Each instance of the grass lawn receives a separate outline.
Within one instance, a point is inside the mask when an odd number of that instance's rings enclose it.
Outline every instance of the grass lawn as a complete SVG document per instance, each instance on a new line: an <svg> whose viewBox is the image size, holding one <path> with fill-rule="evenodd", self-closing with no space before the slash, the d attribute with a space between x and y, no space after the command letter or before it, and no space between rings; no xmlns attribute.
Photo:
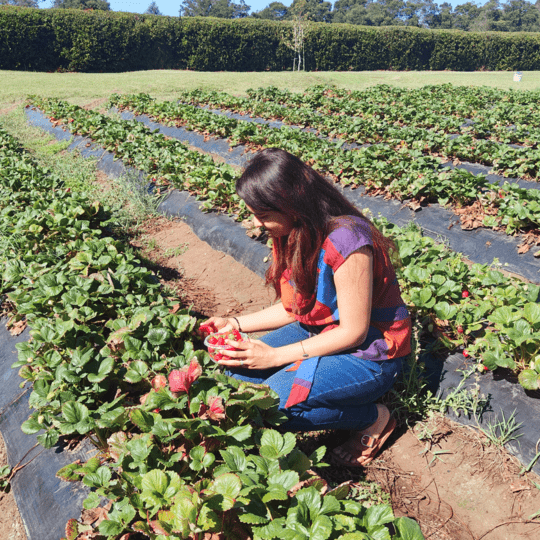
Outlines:
<svg viewBox="0 0 540 540"><path fill-rule="evenodd" d="M374 71L356 72L268 72L256 73L176 71L172 69L121 73L53 73L0 71L0 113L23 101L27 95L32 94L61 98L80 105L90 104L94 100L107 98L114 92L123 93L146 92L158 99L173 99L177 90L202 88L220 90L239 95L245 94L247 89L273 85L293 91L300 91L309 86L322 83L334 84L339 87L356 90L379 84L387 84L410 88L415 88L430 84L451 83L455 85L489 86L504 89L540 90L540 71L524 72L521 82L513 82L513 72L452 72L448 71L434 72L425 71L419 72Z"/></svg>

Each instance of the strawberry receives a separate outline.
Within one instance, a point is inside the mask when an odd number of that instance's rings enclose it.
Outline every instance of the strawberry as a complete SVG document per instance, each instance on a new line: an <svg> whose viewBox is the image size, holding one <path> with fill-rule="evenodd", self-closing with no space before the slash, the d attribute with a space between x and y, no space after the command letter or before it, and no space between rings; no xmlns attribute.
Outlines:
<svg viewBox="0 0 540 540"><path fill-rule="evenodd" d="M466 298L469 297L469 291L465 290L462 293L462 298Z"/></svg>
<svg viewBox="0 0 540 540"><path fill-rule="evenodd" d="M214 336L212 336L208 338L208 342L211 344L217 344L218 339Z"/></svg>
<svg viewBox="0 0 540 540"><path fill-rule="evenodd" d="M467 358L470 356L467 350L466 349L463 351L463 355L466 359Z"/></svg>
<svg viewBox="0 0 540 540"><path fill-rule="evenodd" d="M225 345L225 339L223 337L219 337L216 343L216 345L221 345L219 346Z"/></svg>
<svg viewBox="0 0 540 540"><path fill-rule="evenodd" d="M239 331L235 329L232 331L235 341L242 341L242 337Z"/></svg>
<svg viewBox="0 0 540 540"><path fill-rule="evenodd" d="M460 324L457 328L457 332L460 334L462 334L464 331L463 327Z"/></svg>

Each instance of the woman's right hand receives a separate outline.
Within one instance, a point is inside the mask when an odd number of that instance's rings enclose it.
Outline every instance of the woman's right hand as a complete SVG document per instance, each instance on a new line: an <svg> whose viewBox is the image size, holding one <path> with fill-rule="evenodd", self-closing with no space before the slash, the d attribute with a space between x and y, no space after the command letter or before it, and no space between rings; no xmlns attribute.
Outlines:
<svg viewBox="0 0 540 540"><path fill-rule="evenodd" d="M237 329L237 325L236 325L234 320L229 318L215 317L211 317L199 326L198 333L204 338L211 333L220 332L228 332L234 329ZM211 332L205 331L205 326L212 330Z"/></svg>

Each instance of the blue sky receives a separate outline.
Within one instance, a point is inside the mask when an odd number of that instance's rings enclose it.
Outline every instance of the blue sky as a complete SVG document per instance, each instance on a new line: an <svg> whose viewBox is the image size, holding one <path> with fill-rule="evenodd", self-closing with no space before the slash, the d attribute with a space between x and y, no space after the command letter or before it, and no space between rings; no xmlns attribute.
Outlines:
<svg viewBox="0 0 540 540"><path fill-rule="evenodd" d="M110 5L112 10L139 13L145 12L152 0L109 0ZM170 16L178 16L180 6L183 0L155 0L161 13ZM274 0L245 0L246 4L251 7L251 12L259 11L268 6ZM468 0L449 0L449 3L455 6L465 3ZM292 0L278 0L287 6L291 6ZM483 5L487 0L481 1L475 2L479 5ZM437 4L442 4L445 0L435 0Z"/></svg>

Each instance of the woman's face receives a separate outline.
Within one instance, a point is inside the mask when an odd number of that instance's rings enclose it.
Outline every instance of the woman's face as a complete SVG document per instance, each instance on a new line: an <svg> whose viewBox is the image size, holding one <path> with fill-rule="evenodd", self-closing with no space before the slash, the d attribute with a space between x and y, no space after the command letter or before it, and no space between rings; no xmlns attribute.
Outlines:
<svg viewBox="0 0 540 540"><path fill-rule="evenodd" d="M292 217L286 215L276 211L267 211L255 212L251 207L247 206L249 210L253 213L253 220L256 227L264 227L272 237L278 238L279 237L286 236L293 230L294 221Z"/></svg>

